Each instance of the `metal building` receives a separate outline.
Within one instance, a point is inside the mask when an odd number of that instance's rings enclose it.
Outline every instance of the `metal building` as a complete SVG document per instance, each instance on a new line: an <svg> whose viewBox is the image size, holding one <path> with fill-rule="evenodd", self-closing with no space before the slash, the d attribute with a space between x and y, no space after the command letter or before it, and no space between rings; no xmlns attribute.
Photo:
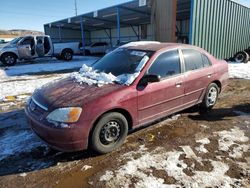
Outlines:
<svg viewBox="0 0 250 188"><path fill-rule="evenodd" d="M120 41L154 40L158 40L164 42L184 42L199 46L205 49L218 58L226 58L230 57L236 52L245 49L250 46L250 8L245 7L230 0L140 0L134 0L129 2L69 18L64 19L46 24L44 26L45 33L50 36L54 42L63 41L82 41L83 47L97 41L105 41L113 45Z"/></svg>

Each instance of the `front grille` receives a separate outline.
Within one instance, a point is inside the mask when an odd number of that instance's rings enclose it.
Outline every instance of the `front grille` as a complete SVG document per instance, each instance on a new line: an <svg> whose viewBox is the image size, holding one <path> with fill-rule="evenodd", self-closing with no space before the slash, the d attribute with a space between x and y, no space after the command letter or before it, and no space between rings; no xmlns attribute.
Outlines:
<svg viewBox="0 0 250 188"><path fill-rule="evenodd" d="M40 104L32 98L31 99L29 104L29 108L33 115L35 115L35 116L40 118L44 115L45 115L47 111L45 109L47 108L40 106L42 105L38 105Z"/></svg>

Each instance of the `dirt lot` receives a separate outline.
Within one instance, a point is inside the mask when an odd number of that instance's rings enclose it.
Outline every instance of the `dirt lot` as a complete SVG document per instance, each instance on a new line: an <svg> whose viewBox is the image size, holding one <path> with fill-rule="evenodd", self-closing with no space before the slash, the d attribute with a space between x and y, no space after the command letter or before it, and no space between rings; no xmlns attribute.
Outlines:
<svg viewBox="0 0 250 188"><path fill-rule="evenodd" d="M0 151L4 157L0 158L0 187L115 187L162 187L167 184L176 187L250 187L250 98L250 80L230 80L230 84L221 96L215 108L209 113L201 115L193 108L143 129L137 131L130 134L126 142L120 149L109 154L99 156L90 151L67 154L51 150L32 134L26 123L23 108L24 103L22 100L12 103L11 108L2 109L0 116L1 125L0 130ZM5 104L12 102L8 100Z"/></svg>

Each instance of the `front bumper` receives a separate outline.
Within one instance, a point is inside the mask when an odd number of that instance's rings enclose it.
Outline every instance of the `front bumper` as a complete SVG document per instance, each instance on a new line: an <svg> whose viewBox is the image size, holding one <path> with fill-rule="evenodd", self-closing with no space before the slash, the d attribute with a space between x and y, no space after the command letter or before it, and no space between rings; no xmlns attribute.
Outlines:
<svg viewBox="0 0 250 188"><path fill-rule="evenodd" d="M30 106L28 104L25 109L25 111L27 118L28 122L30 125L33 131L45 142L51 147L57 150L65 152L71 152L80 151L88 148L88 138L84 137L83 131L84 131L82 126L74 125L73 127L69 128L61 128L51 127L48 122L48 124L44 123L42 123L32 114L32 110L28 107Z"/></svg>

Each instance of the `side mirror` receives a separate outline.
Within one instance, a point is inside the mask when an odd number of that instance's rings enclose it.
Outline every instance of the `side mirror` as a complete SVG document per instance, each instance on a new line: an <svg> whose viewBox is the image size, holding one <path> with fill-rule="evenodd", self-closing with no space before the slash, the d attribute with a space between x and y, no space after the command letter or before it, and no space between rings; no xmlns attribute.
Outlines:
<svg viewBox="0 0 250 188"><path fill-rule="evenodd" d="M159 82L161 77L158 75L144 75L141 80L140 83L144 85L146 84L147 85L149 83Z"/></svg>

